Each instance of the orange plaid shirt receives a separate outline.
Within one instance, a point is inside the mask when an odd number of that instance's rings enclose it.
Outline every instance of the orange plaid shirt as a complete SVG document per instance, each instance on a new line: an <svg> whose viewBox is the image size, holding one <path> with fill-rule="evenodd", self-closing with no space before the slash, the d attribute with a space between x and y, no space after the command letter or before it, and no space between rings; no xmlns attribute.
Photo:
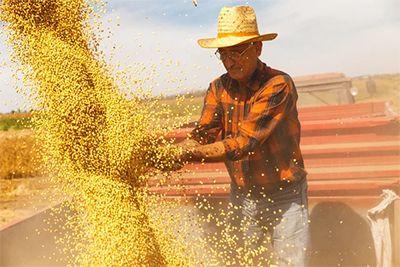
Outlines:
<svg viewBox="0 0 400 267"><path fill-rule="evenodd" d="M226 154L225 164L233 184L240 188L260 187L266 190L272 190L277 189L293 181L299 180L306 176L303 159L300 149L300 124L296 104L298 97L295 86L290 76L282 72L271 68L259 61L256 70L251 78L247 88L240 88L238 82L230 77L227 73L211 82L204 99L204 105L201 116L194 129L191 133L192 138L204 145L216 142L223 142ZM222 141L216 141L219 134Z"/></svg>

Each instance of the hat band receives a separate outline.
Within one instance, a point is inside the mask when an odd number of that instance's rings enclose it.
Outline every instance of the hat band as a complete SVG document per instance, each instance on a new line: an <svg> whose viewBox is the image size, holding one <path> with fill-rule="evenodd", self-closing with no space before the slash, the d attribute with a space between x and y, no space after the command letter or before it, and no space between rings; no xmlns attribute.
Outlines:
<svg viewBox="0 0 400 267"><path fill-rule="evenodd" d="M231 37L231 36L235 37L239 37L250 36L259 35L258 31L256 32L234 32L224 33L226 32L222 33L218 33L218 38Z"/></svg>

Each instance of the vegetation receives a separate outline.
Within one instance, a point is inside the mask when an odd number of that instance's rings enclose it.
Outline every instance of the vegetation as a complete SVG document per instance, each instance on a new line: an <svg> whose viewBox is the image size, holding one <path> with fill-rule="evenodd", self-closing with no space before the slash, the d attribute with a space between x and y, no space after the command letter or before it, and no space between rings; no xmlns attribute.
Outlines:
<svg viewBox="0 0 400 267"><path fill-rule="evenodd" d="M356 102L382 101L388 101L392 102L393 106L392 106L396 112L400 113L400 74L384 74L380 75L375 75L371 76L376 84L376 92L371 94L367 92L366 85L369 76L354 77L352 81L353 86L357 88L359 92L356 98Z"/></svg>
<svg viewBox="0 0 400 267"><path fill-rule="evenodd" d="M0 179L8 179L30 177L39 175L39 156L36 149L34 149L35 141L34 137L31 131L27 130L23 130L21 131L13 131L3 132L0 136Z"/></svg>
<svg viewBox="0 0 400 267"><path fill-rule="evenodd" d="M9 114L4 114L0 115L0 131L6 131L11 129L18 130L29 128L31 124L31 117L30 113L11 113Z"/></svg>

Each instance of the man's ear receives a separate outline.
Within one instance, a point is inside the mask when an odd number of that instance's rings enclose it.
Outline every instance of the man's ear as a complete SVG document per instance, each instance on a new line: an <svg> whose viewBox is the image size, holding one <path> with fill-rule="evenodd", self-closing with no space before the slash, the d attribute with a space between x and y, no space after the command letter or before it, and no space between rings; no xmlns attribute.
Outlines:
<svg viewBox="0 0 400 267"><path fill-rule="evenodd" d="M257 56L259 57L260 56L262 51L262 47L263 45L261 41L255 43Z"/></svg>

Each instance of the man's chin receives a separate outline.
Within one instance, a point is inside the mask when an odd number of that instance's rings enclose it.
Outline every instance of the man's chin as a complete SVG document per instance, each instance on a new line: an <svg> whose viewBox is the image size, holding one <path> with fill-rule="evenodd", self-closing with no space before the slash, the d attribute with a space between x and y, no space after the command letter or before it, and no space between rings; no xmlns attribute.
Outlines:
<svg viewBox="0 0 400 267"><path fill-rule="evenodd" d="M229 72L229 75L231 78L239 81L243 79L242 75L237 74L239 73L232 72L234 73Z"/></svg>

